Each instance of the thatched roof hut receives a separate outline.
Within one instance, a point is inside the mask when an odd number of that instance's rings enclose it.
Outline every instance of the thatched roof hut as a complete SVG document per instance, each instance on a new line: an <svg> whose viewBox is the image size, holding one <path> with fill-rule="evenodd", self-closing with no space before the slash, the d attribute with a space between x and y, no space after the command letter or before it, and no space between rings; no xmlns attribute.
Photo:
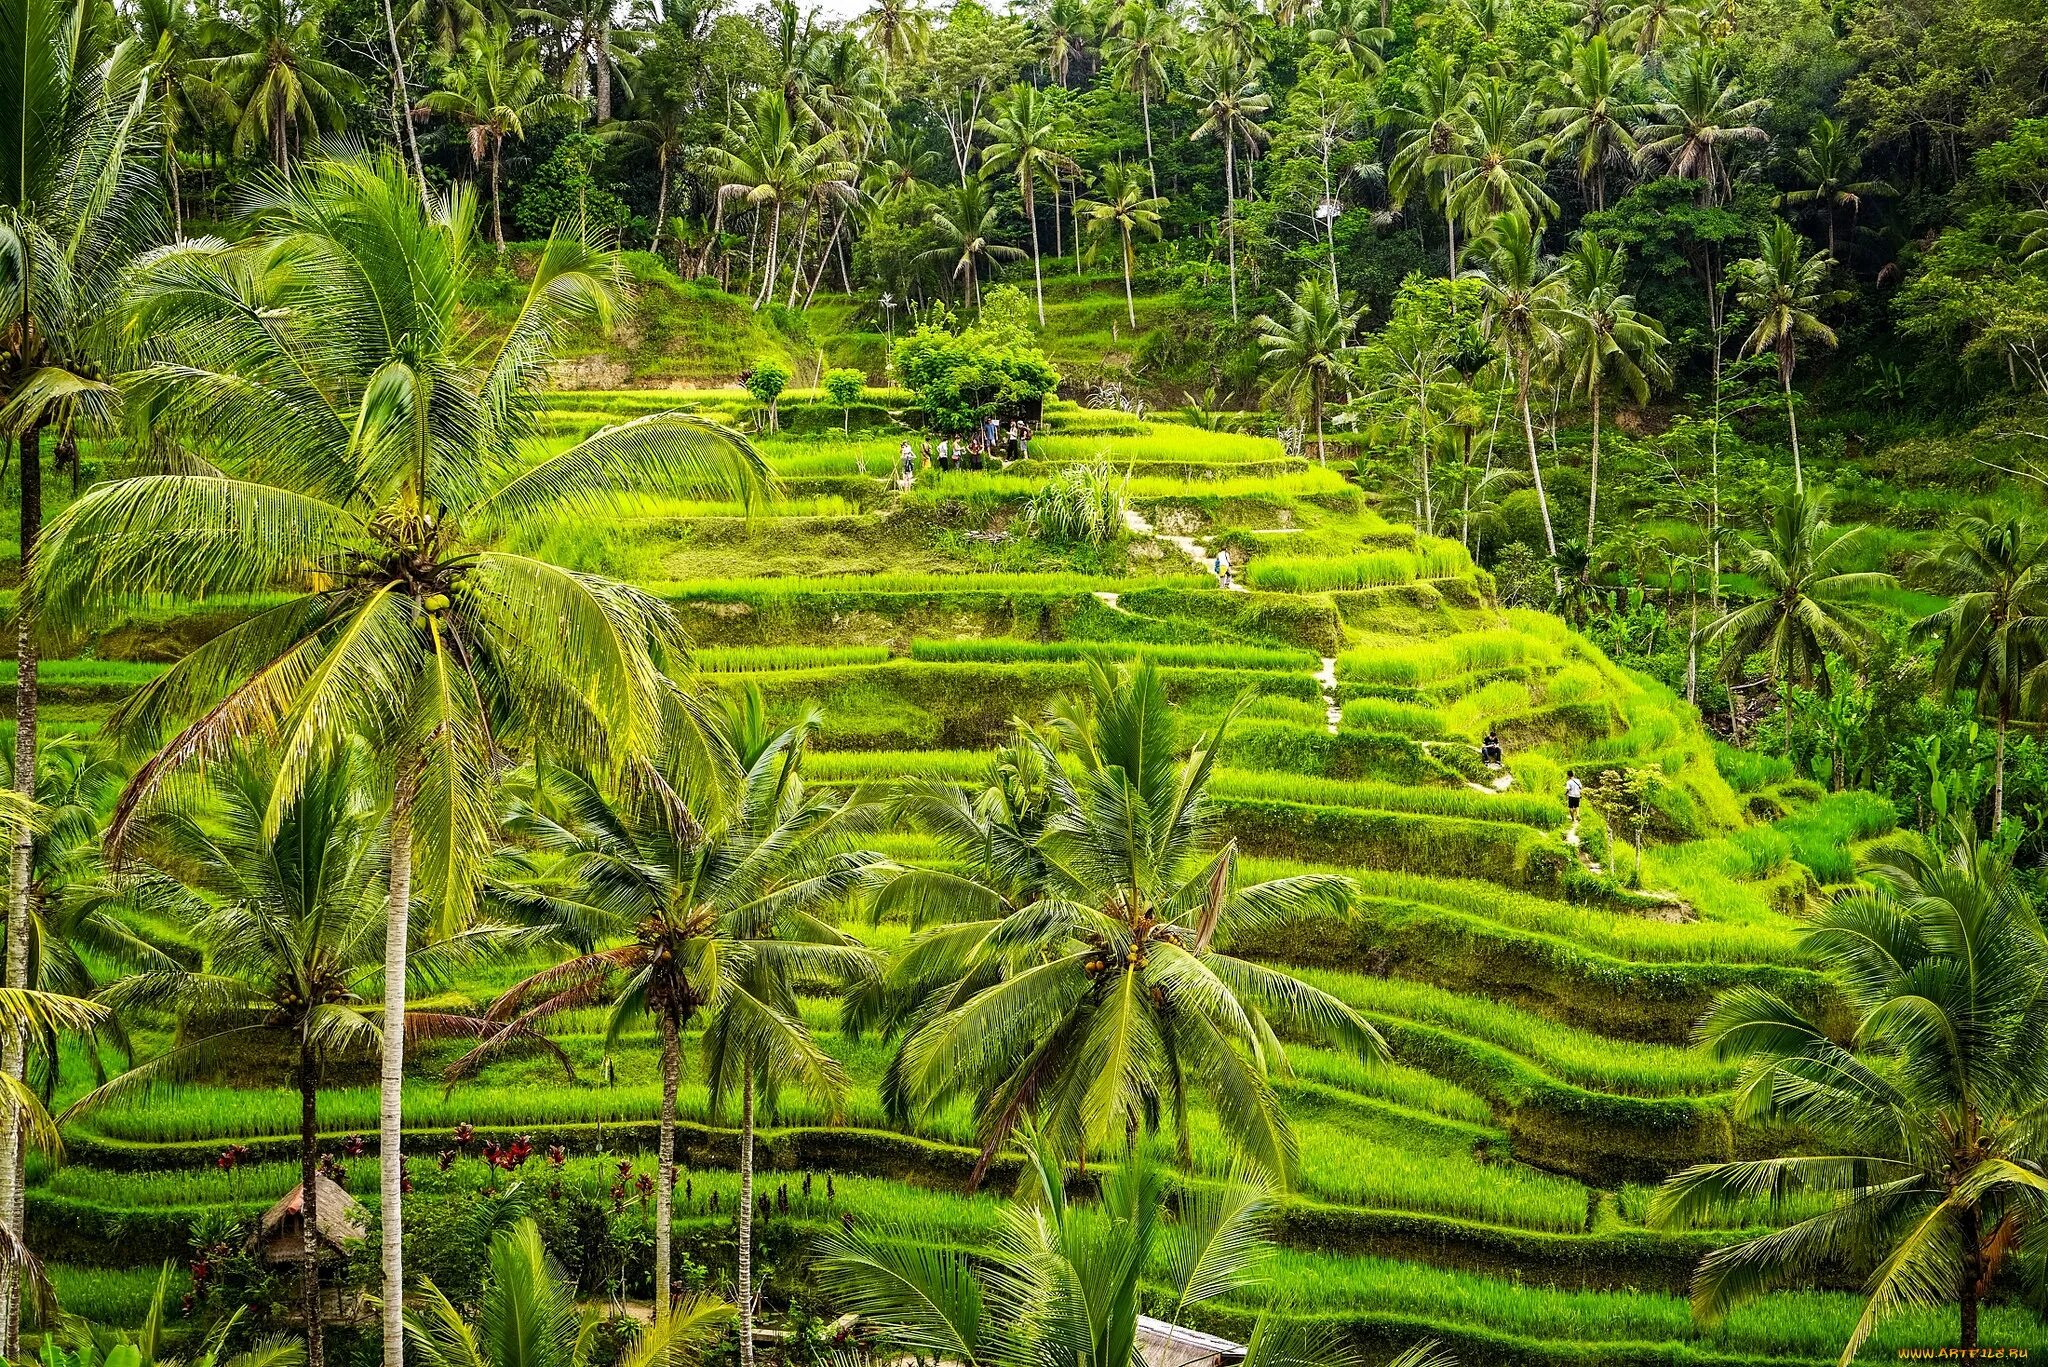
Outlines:
<svg viewBox="0 0 2048 1367"><path fill-rule="evenodd" d="M365 1238L367 1231L367 1215L364 1207L329 1177L315 1174L317 1257L323 1261L344 1257L351 1245ZM260 1253L265 1262L272 1264L299 1263L304 1257L303 1222L303 1186L296 1186L265 1212L246 1244L248 1251Z"/></svg>
<svg viewBox="0 0 2048 1367"><path fill-rule="evenodd" d="M1249 1348L1223 1338L1143 1315L1137 1318L1137 1348L1147 1367L1234 1367L1244 1361Z"/></svg>

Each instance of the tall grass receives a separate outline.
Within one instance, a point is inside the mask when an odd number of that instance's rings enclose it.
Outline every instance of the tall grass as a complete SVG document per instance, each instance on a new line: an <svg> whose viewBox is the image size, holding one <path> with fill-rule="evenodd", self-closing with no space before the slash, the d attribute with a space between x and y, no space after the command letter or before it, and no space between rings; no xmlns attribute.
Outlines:
<svg viewBox="0 0 2048 1367"><path fill-rule="evenodd" d="M1854 843L1888 833L1896 826L1896 812L1889 799L1877 794L1853 790L1829 795L1810 807L1773 824L1790 842L1793 856L1808 867L1823 884L1846 884L1856 878Z"/></svg>
<svg viewBox="0 0 2048 1367"><path fill-rule="evenodd" d="M1160 665L1286 671L1312 671L1318 663L1312 652L1221 643L1179 645L1121 641L1064 641L1040 642L1002 638L951 640L914 640L909 653L915 660L1013 662L1099 658L1107 660L1148 659Z"/></svg>
<svg viewBox="0 0 2048 1367"><path fill-rule="evenodd" d="M883 574L852 573L842 576L791 576L753 579L739 578L675 581L646 586L671 601L698 600L768 603L810 596L832 598L855 596L906 595L941 597L963 594L1078 596L1101 591L1119 591L1131 587L1132 581L1069 573ZM1215 588L1215 581L1205 575L1147 577L1142 586L1192 589Z"/></svg>
<svg viewBox="0 0 2048 1367"><path fill-rule="evenodd" d="M691 659L698 669L710 673L768 672L883 663L892 657L886 645L808 646L777 645L752 647L706 647L693 650Z"/></svg>
<svg viewBox="0 0 2048 1367"><path fill-rule="evenodd" d="M1563 826L1566 814L1561 803L1552 798L1523 794L1482 793L1460 788L1414 786L1365 780L1335 780L1280 772L1225 769L1216 772L1211 789L1219 796L1274 800L1381 811L1410 812L1478 820L1501 821L1546 828Z"/></svg>
<svg viewBox="0 0 2048 1367"><path fill-rule="evenodd" d="M1528 664L1550 665L1560 658L1556 644L1515 631L1475 631L1434 638L1414 639L1376 639L1368 646L1339 655L1336 667L1338 678L1362 683L1411 688L1423 687L1461 676Z"/></svg>

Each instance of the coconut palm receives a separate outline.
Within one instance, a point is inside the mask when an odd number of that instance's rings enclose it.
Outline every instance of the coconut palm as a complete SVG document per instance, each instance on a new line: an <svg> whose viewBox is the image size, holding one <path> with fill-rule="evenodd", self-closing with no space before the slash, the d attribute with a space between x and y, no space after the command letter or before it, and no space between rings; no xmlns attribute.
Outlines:
<svg viewBox="0 0 2048 1367"><path fill-rule="evenodd" d="M464 50L463 61L444 70L442 89L425 94L420 109L449 118L464 128L474 164L488 168L492 240L501 253L504 247L501 208L501 155L506 139L523 140L530 126L551 115L575 113L581 104L553 88L541 66L533 39L514 42L507 26L500 23Z"/></svg>
<svg viewBox="0 0 2048 1367"><path fill-rule="evenodd" d="M649 252L658 254L669 223L668 211L675 166L687 156L690 149L692 111L686 101L677 99L659 100L649 99L643 118L615 121L599 127L596 136L608 140L625 141L653 154L656 162L657 200L653 234L648 247Z"/></svg>
<svg viewBox="0 0 2048 1367"><path fill-rule="evenodd" d="M982 1145L973 1185L1028 1114L1067 1151L1082 1156L1114 1130L1132 1141L1139 1127L1170 1115L1184 1164L1191 1161L1188 1092L1208 1094L1230 1143L1283 1182L1292 1174L1296 1141L1266 1075L1284 1062L1276 1031L1324 1039L1365 1058L1384 1055L1380 1036L1348 1006L1287 974L1218 951L1216 938L1299 915L1341 911L1352 894L1349 880L1331 874L1296 875L1248 886L1239 881L1237 843L1213 841L1217 818L1206 787L1229 716L1177 764L1171 713L1155 667L1116 670L1092 662L1090 697L1056 723L1080 774L1072 777L1044 738L1032 737L1047 815L1034 846L1044 858L1042 880L914 869L893 881L880 905L942 920L895 959L880 991L899 1006L894 1023L907 1031L884 1079L884 1097L898 1116L921 1112L959 1095L977 1099Z"/></svg>
<svg viewBox="0 0 2048 1367"><path fill-rule="evenodd" d="M181 235L183 220L179 152L190 131L233 120L233 104L218 84L206 76L198 15L185 0L139 0L134 10L134 33L123 45L119 60L147 73L171 209L173 234Z"/></svg>
<svg viewBox="0 0 2048 1367"><path fill-rule="evenodd" d="M2019 252L2025 266L2033 267L2048 262L2048 209L2034 209L2019 216L2020 241Z"/></svg>
<svg viewBox="0 0 2048 1367"><path fill-rule="evenodd" d="M698 1294L632 1339L614 1359L611 1351L597 1352L594 1317L577 1306L574 1283L547 1253L538 1228L531 1219L523 1219L492 1236L483 1290L472 1320L430 1280L424 1283L418 1304L405 1309L404 1328L422 1367L589 1367L616 1360L617 1367L684 1367L722 1334L733 1317L733 1306L712 1295Z"/></svg>
<svg viewBox="0 0 2048 1367"><path fill-rule="evenodd" d="M1254 320L1259 329L1263 364L1274 373L1270 393L1276 397L1306 396L1316 435L1318 462L1326 462L1323 421L1326 397L1333 382L1344 378L1349 357L1356 351L1351 339L1366 310L1362 307L1347 314L1337 296L1319 274L1305 279L1294 296L1279 292L1284 311L1278 319L1264 313Z"/></svg>
<svg viewBox="0 0 2048 1367"><path fill-rule="evenodd" d="M109 825L108 844L119 850L136 811L173 775L259 733L273 742L279 771L273 806L290 801L317 761L347 736L367 738L385 767L390 848L380 1126L386 1354L400 1352L402 1026L415 856L443 932L469 921L477 866L489 848L489 780L506 747L545 734L552 753L601 761L642 751L653 737L664 658L680 631L662 603L626 586L492 547L495 527L558 509L596 516L628 489L698 490L751 502L771 481L758 455L735 433L675 414L657 414L607 429L535 464L526 450L539 411L532 398L564 328L615 315L621 260L559 233L536 256L526 294L505 334L479 348L462 303L475 264L476 198L462 190L428 206L395 158L325 160L264 182L256 233L238 245L206 239L158 252L134 282L132 326L153 339L154 357L124 384L160 432L204 457L181 471L115 480L91 488L53 523L29 582L53 628L75 628L97 613L172 596L275 591L285 597L193 650L115 711L114 733L162 747L133 777Z"/></svg>
<svg viewBox="0 0 2048 1367"><path fill-rule="evenodd" d="M886 67L907 61L923 51L930 32L929 17L911 0L881 0L858 21Z"/></svg>
<svg viewBox="0 0 2048 1367"><path fill-rule="evenodd" d="M248 6L219 14L220 41L229 51L205 61L205 76L229 92L239 110L233 126L233 147L238 155L263 145L275 166L284 167L310 133L340 133L345 126L345 107L359 92L359 84L346 69L325 59L318 15L289 0L250 0Z"/></svg>
<svg viewBox="0 0 2048 1367"><path fill-rule="evenodd" d="M1800 1219L1710 1251L1695 1274L1691 1296L1697 1315L1711 1321L1785 1280L1809 1282L1824 1267L1864 1274L1864 1306L1838 1360L1848 1367L1880 1321L1910 1307L1955 1306L1962 1356L1977 1348L1979 1307L1994 1282L2030 1299L2043 1291L2041 1263L2028 1257L2048 1219L2048 1149L2039 1120L2048 1105L2048 975L2041 923L2001 849L1976 839L1965 825L1945 849L1913 843L1864 871L1873 886L1844 893L1820 916L1804 944L1815 961L1834 965L1849 1024L1823 1020L1757 986L1725 993L1699 1027L1700 1038L1719 1058L1739 1063L1737 1116L1785 1122L1809 1138L1800 1155L1694 1166L1668 1180L1652 1202L1653 1221L1681 1227L1709 1211L1792 1208Z"/></svg>
<svg viewBox="0 0 2048 1367"><path fill-rule="evenodd" d="M660 746L615 789L581 768L557 774L559 819L539 804L513 824L515 832L556 861L545 881L508 890L509 899L613 942L533 975L504 993L486 1015L504 1028L452 1065L450 1079L467 1075L506 1045L516 1045L560 1012L608 1001L607 1047L640 1018L651 1019L659 1039L661 1097L655 1230L655 1307L664 1318L671 1302L671 1228L682 1036L701 1020L708 1023L709 1077L716 1095L742 1057L838 1102L845 1084L839 1066L810 1039L790 993L792 982L845 984L873 975L869 953L819 918L816 912L873 881L888 867L882 857L853 843L874 824L875 810L848 797L830 798L806 789L800 769L817 717L776 733L766 732L757 691L707 726L697 709L672 704ZM741 1311L752 1313L747 1258L754 1072L744 1088Z"/></svg>
<svg viewBox="0 0 2048 1367"><path fill-rule="evenodd" d="M1596 546L1597 506L1603 394L1610 381L1618 383L1640 403L1646 401L1651 386L1668 380L1669 372L1661 354L1665 338L1659 323L1637 310L1632 296L1624 292L1626 254L1589 232L1582 235L1555 269L1543 292L1544 319L1553 337L1555 355L1570 391L1589 400L1591 427L1586 545Z"/></svg>
<svg viewBox="0 0 2048 1367"><path fill-rule="evenodd" d="M1828 691L1832 685L1824 664L1830 653L1856 660L1869 634L1867 592L1895 582L1889 573L1849 570L1867 527L1833 528L1827 523L1823 501L1797 489L1783 495L1761 540L1743 545L1737 558L1742 570L1760 583L1764 594L1755 601L1732 607L1708 627L1706 639L1725 641L1724 656L1732 670L1754 654L1766 655L1768 671L1778 690L1785 726L1784 746L1790 745L1790 687L1796 683Z"/></svg>
<svg viewBox="0 0 2048 1367"><path fill-rule="evenodd" d="M1145 1278L1154 1269L1171 1269L1165 1287L1173 1317L1257 1285L1273 1225L1276 1195L1267 1180L1255 1174L1219 1188L1179 1193L1169 1213L1165 1175L1142 1148L1104 1180L1099 1209L1071 1202L1059 1151L1040 1134L1025 1146L1019 1196L996 1224L989 1248L971 1258L933 1231L847 1229L818 1239L817 1268L826 1292L861 1315L892 1352L920 1360L959 1362L969 1367L1026 1360L1054 1367L1121 1367L1138 1360L1138 1323ZM1361 1367L1361 1359L1336 1336L1262 1313L1250 1338L1246 1367ZM1400 1354L1389 1367L1449 1367L1452 1360L1425 1344Z"/></svg>
<svg viewBox="0 0 2048 1367"><path fill-rule="evenodd" d="M1759 256L1735 262L1729 270L1738 304L1757 318L1741 350L1746 354L1775 351L1786 408L1796 487L1803 490L1803 477L1792 382L1800 338L1828 348L1836 344L1836 333L1820 321L1817 311L1833 297L1827 283L1833 261L1824 253L1809 253L1805 239L1780 219L1759 236Z"/></svg>
<svg viewBox="0 0 2048 1367"><path fill-rule="evenodd" d="M1167 58L1178 44L1179 33L1170 9L1155 0L1127 0L1110 29L1107 48L1111 77L1118 88L1138 93L1146 145L1147 171L1151 195L1157 198L1158 190L1149 104L1153 93L1166 94Z"/></svg>
<svg viewBox="0 0 2048 1367"><path fill-rule="evenodd" d="M1638 130L1641 161L1662 166L1666 175L1700 182L1702 202L1711 205L1723 201L1732 185L1727 165L1728 152L1739 146L1768 142L1768 134L1756 123L1768 106L1768 100L1744 98L1736 81L1727 74L1719 57L1705 49L1692 53L1667 77L1646 125Z"/></svg>
<svg viewBox="0 0 2048 1367"><path fill-rule="evenodd" d="M1045 323L1038 225L1034 193L1037 175L1041 172L1057 176L1066 160L1056 149L1058 134L1054 114L1035 87L1019 84L996 102L993 118L979 120L976 126L990 139L982 148L982 176L1010 174L1016 177L1024 215L1029 225L1037 311L1040 327Z"/></svg>
<svg viewBox="0 0 2048 1367"><path fill-rule="evenodd" d="M1193 71L1191 97L1203 119L1190 136L1191 142L1211 137L1222 144L1224 155L1224 186L1226 193L1225 232L1232 320L1239 317L1237 281L1236 147L1241 140L1250 154L1270 138L1257 120L1271 109L1271 101L1251 72L1227 53L1211 50Z"/></svg>
<svg viewBox="0 0 2048 1367"><path fill-rule="evenodd" d="M1973 515L1959 519L1914 567L1913 578L1947 600L1944 606L1915 623L1914 633L1939 645L1933 681L1951 696L1966 688L1974 691L1980 712L1990 713L1995 723L1992 829L2003 824L2007 734L2026 687L2039 681L2048 658L2048 540L2032 520L2023 515L1993 520Z"/></svg>
<svg viewBox="0 0 2048 1367"><path fill-rule="evenodd" d="M1044 57L1046 68L1056 85L1065 87L1076 58L1085 56L1096 31L1090 8L1083 0L1049 0L1035 15L1033 21Z"/></svg>
<svg viewBox="0 0 2048 1367"><path fill-rule="evenodd" d="M1557 563L1558 547L1542 476L1530 402L1532 368L1537 358L1553 351L1557 340L1551 328L1554 298L1565 278L1544 270L1538 231L1519 213L1498 216L1485 235L1468 247L1466 257L1479 263L1466 274L1478 281L1484 298L1486 326L1514 369L1517 407L1523 428L1530 467L1554 575L1563 591Z"/></svg>
<svg viewBox="0 0 2048 1367"><path fill-rule="evenodd" d="M1113 234L1118 242L1130 327L1137 328L1132 283L1134 268L1134 237L1141 232L1157 239L1161 233L1161 211L1168 205L1165 199L1148 195L1134 170L1119 162L1105 167L1099 197L1076 201L1076 210L1084 225L1083 230L1091 240L1089 256L1093 256L1104 240Z"/></svg>
<svg viewBox="0 0 2048 1367"><path fill-rule="evenodd" d="M105 48L99 13L55 0L0 0L0 25L11 37L0 122L0 440L13 442L18 459L18 547L24 566L36 560L43 531L43 436L48 428L58 432L61 450L83 426L107 424L118 414L117 396L105 376L122 350L116 301L120 282L139 250L166 234L155 183L147 62L119 60ZM29 797L38 769L39 659L35 589L24 585L15 612L14 774ZM22 990L32 983L28 950L34 907L32 833L27 822L10 822L5 987ZM0 1221L18 1232L23 1218L18 1116L0 1096ZM26 1039L0 1031L0 1071L14 1084L24 1076ZM0 1354L17 1347L14 1290L0 1285Z"/></svg>
<svg viewBox="0 0 2048 1367"><path fill-rule="evenodd" d="M1396 133L1396 151L1388 166L1388 183L1397 207L1420 187L1440 201L1446 218L1448 271L1455 276L1458 258L1455 214L1450 203L1451 170L1448 159L1464 151L1473 133L1469 90L1449 55L1438 53L1427 58L1420 70L1412 75L1399 100L1390 103L1387 113Z"/></svg>
<svg viewBox="0 0 2048 1367"><path fill-rule="evenodd" d="M1641 63L1632 54L1612 55L1605 35L1597 35L1573 49L1569 68L1558 76L1553 100L1542 119L1556 128L1553 152L1572 151L1577 172L1595 211L1604 210L1608 168L1634 163L1639 150L1633 129L1650 108L1630 95Z"/></svg>
<svg viewBox="0 0 2048 1367"><path fill-rule="evenodd" d="M1845 126L1824 116L1817 120L1806 145L1795 154L1794 163L1804 183L1777 196L1778 207L1819 206L1826 217L1828 257L1835 259L1838 217L1845 208L1854 218L1866 197L1891 195L1896 192L1885 181L1861 178L1862 154Z"/></svg>
<svg viewBox="0 0 2048 1367"><path fill-rule="evenodd" d="M1358 78L1378 73L1384 66L1383 51L1394 35L1382 24L1375 24L1367 10L1368 0L1325 0L1317 9L1315 25L1310 32L1310 40L1329 49Z"/></svg>
<svg viewBox="0 0 2048 1367"><path fill-rule="evenodd" d="M1548 153L1549 140L1534 130L1537 105L1519 94L1504 80L1487 80L1479 84L1470 102L1470 129L1461 146L1443 155L1438 164L1450 177L1447 187L1447 210L1473 231L1505 212L1517 212L1539 223L1556 214L1557 204L1544 188L1542 160Z"/></svg>
<svg viewBox="0 0 2048 1367"><path fill-rule="evenodd" d="M143 953L131 971L97 994L98 1003L118 1013L149 1012L179 1021L176 1043L84 1096L64 1113L67 1120L232 1066L255 1052L278 1051L289 1059L301 1099L302 1302L310 1367L324 1362L318 1255L318 1100L324 1067L376 1056L380 1043L375 1011L385 931L383 830L375 804L348 754L309 773L293 797L274 807L277 774L259 751L240 751L209 773L209 809L203 817L179 805L141 819L131 843L137 857L98 899L103 906L179 927L202 957L197 967L161 951ZM437 981L450 968L522 942L513 928L481 924L430 946L415 944L407 968L422 981ZM484 1023L473 1017L409 1010L404 1027L412 1038L479 1033Z"/></svg>
<svg viewBox="0 0 2048 1367"><path fill-rule="evenodd" d="M1697 11L1674 0L1637 0L1623 9L1613 27L1615 39L1632 42L1637 57L1654 63L1660 48L1696 39L1700 29L1700 17Z"/></svg>
<svg viewBox="0 0 2048 1367"><path fill-rule="evenodd" d="M726 130L727 146L711 149L710 157L721 203L736 201L755 214L755 232L765 238L766 254L760 287L753 300L756 311L767 303L777 282L784 207L807 205L822 181L844 182L852 176L852 165L844 160L841 139L835 132L812 138L801 135L783 94L775 91L759 91L737 125ZM760 214L770 214L764 235L760 230Z"/></svg>
<svg viewBox="0 0 2048 1367"><path fill-rule="evenodd" d="M952 189L932 205L930 221L944 245L919 254L918 261L953 262L950 274L962 282L964 303L971 308L979 301L979 282L984 270L992 272L998 262L1023 259L1023 250L995 241L997 210L978 180L969 180Z"/></svg>

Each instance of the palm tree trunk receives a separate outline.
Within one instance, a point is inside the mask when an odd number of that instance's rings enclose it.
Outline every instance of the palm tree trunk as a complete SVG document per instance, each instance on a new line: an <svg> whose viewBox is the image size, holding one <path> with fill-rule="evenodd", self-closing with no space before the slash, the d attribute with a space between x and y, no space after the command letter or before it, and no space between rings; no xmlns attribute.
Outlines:
<svg viewBox="0 0 2048 1367"><path fill-rule="evenodd" d="M1327 465L1324 431L1324 404L1323 381L1319 373L1311 379L1311 396L1316 434L1318 461L1320 465Z"/></svg>
<svg viewBox="0 0 2048 1367"><path fill-rule="evenodd" d="M1141 102L1141 114L1145 136L1148 170L1148 178L1151 196L1156 198L1158 194L1151 127L1149 117L1149 80L1141 76L1139 83Z"/></svg>
<svg viewBox="0 0 2048 1367"><path fill-rule="evenodd" d="M174 239L182 239L182 199L176 152L174 147L167 138L164 151L170 204L173 211Z"/></svg>
<svg viewBox="0 0 2048 1367"><path fill-rule="evenodd" d="M1130 325L1134 332L1136 328L1134 302L1132 290L1132 279L1134 263L1131 234L1126 225L1121 229L1123 274L1127 301L1127 313Z"/></svg>
<svg viewBox="0 0 2048 1367"><path fill-rule="evenodd" d="M1519 350L1517 373L1518 405L1522 421L1531 469L1533 487L1536 492L1557 594L1562 595L1561 573L1557 563L1557 550L1553 526L1546 494L1540 471L1540 462L1530 403L1530 360L1526 341Z"/></svg>
<svg viewBox="0 0 2048 1367"><path fill-rule="evenodd" d="M410 159L416 182L423 197L428 191L410 110L409 88L390 0L383 0L382 8L393 65L392 77L403 141Z"/></svg>
<svg viewBox="0 0 2048 1367"><path fill-rule="evenodd" d="M1064 255L1061 209L1062 189L1060 175L1056 166L1051 181L1054 199L1055 256L1056 262Z"/></svg>
<svg viewBox="0 0 2048 1367"><path fill-rule="evenodd" d="M1232 317L1234 323L1239 317L1235 249L1235 233L1234 138L1227 128L1224 135L1226 204L1225 228Z"/></svg>
<svg viewBox="0 0 2048 1367"><path fill-rule="evenodd" d="M409 766L403 769L394 787L389 824L389 894L385 943L380 1081L379 1142L383 1367L403 1367L403 1200L402 1095L409 906L412 894L412 811L418 779Z"/></svg>
<svg viewBox="0 0 2048 1367"><path fill-rule="evenodd" d="M738 1206L737 1259L738 1278L737 1287L740 1322L740 1350L742 1367L754 1367L753 1327L752 1243L754 1170L754 1083L751 1065L744 1068L740 1146L740 1186Z"/></svg>
<svg viewBox="0 0 2048 1367"><path fill-rule="evenodd" d="M1589 473L1589 488L1586 549L1590 556L1595 543L1600 443L1600 387L1597 377L1590 386L1592 427Z"/></svg>
<svg viewBox="0 0 2048 1367"><path fill-rule="evenodd" d="M22 574L17 607L17 686L13 787L31 797L36 787L39 652L31 629L35 613L27 572L33 561L42 521L41 424L34 424L19 437L20 486L19 535ZM29 988L29 952L33 866L33 833L25 823L14 834L11 850L9 899L7 917L5 984L13 990ZM0 1215L17 1239L25 1239L24 1144L24 1121L19 1109L8 1107L0 1132ZM5 1318L0 1343L9 1357L19 1354L22 1285L18 1271L10 1269L0 1287L0 1318ZM0 1049L0 1066L16 1082L25 1077L26 1036L10 1031Z"/></svg>
<svg viewBox="0 0 2048 1367"><path fill-rule="evenodd" d="M612 116L611 63L611 42L610 17L608 9L600 18L596 47L595 74L595 121L600 124L609 122Z"/></svg>
<svg viewBox="0 0 2048 1367"><path fill-rule="evenodd" d="M665 1009L658 1014L661 1037L660 1067L662 1088L658 1143L658 1165L655 1216L655 1245L654 1312L657 1323L665 1322L672 1310L672 1244L675 1130L680 1067L678 1029L673 1015Z"/></svg>
<svg viewBox="0 0 2048 1367"><path fill-rule="evenodd" d="M1041 329L1045 326L1038 222L1036 217L1032 181L1027 165L1020 173L1020 185L1023 210L1029 222L1034 273L1034 288L1038 319Z"/></svg>
<svg viewBox="0 0 2048 1367"><path fill-rule="evenodd" d="M1791 382L1793 366L1789 355L1780 364L1781 380L1788 422L1788 427L1795 474L1795 492L1803 492L1803 473Z"/></svg>
<svg viewBox="0 0 2048 1367"><path fill-rule="evenodd" d="M1446 224L1447 234L1448 278L1455 280L1458 273L1455 228L1455 216L1452 209L1450 190L1451 178L1448 169L1443 172L1444 183ZM1452 301L1451 306L1455 314L1455 291L1450 296Z"/></svg>
<svg viewBox="0 0 2048 1367"><path fill-rule="evenodd" d="M2006 743L2011 714L2011 700L2008 691L2001 687L1995 735L1995 745L1992 831L1996 832L2003 822L2003 804L2005 785L2006 753Z"/></svg>
<svg viewBox="0 0 2048 1367"><path fill-rule="evenodd" d="M302 1198L301 1283L302 1307L306 1323L307 1367L322 1367L324 1355L318 1259L317 1166L318 1133L317 1116L318 1083L310 1050L302 1041L298 1063L301 1104L301 1184Z"/></svg>
<svg viewBox="0 0 2048 1367"><path fill-rule="evenodd" d="M1979 1221L1974 1210L1957 1211L1964 1256L1959 1283L1959 1349L1972 1353L1979 1345L1979 1309L1984 1277Z"/></svg>
<svg viewBox="0 0 2048 1367"><path fill-rule="evenodd" d="M669 152L665 145L658 153L658 196L655 226L649 250L657 256L667 223L667 209L670 187Z"/></svg>
<svg viewBox="0 0 2048 1367"><path fill-rule="evenodd" d="M779 242L781 203L779 196L774 203L768 238L761 290L754 303L754 308L757 312L768 301L776 275L777 251Z"/></svg>
<svg viewBox="0 0 2048 1367"><path fill-rule="evenodd" d="M506 245L502 229L501 206L501 161L502 135L493 135L490 168L493 240L498 252L502 256Z"/></svg>

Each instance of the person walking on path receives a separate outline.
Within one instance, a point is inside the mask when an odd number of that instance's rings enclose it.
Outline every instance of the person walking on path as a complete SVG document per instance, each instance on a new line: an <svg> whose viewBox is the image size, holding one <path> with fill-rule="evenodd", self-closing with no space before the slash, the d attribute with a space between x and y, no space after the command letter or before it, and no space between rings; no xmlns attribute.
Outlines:
<svg viewBox="0 0 2048 1367"><path fill-rule="evenodd" d="M1565 793L1570 819L1570 836L1576 840L1579 826L1579 815L1583 786L1575 771L1568 771L1565 787Z"/></svg>

